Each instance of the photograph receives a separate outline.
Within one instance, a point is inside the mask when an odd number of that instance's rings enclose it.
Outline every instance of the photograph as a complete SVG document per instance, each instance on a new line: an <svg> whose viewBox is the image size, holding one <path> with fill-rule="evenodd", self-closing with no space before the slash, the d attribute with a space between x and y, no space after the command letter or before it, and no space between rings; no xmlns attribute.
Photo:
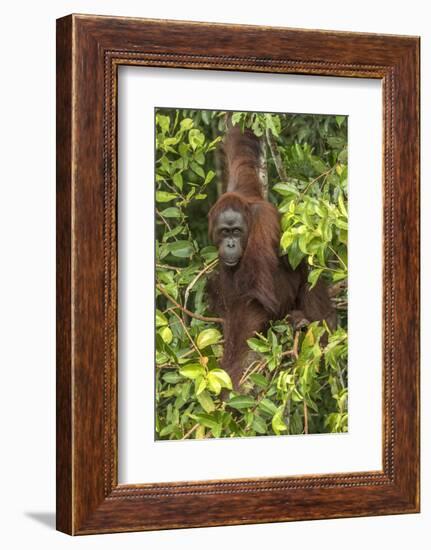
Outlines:
<svg viewBox="0 0 431 550"><path fill-rule="evenodd" d="M154 115L155 151L155 345L156 351L155 440L175 440L339 433L348 432L348 118L343 114L317 114L188 109L179 107L156 107Z"/></svg>
<svg viewBox="0 0 431 550"><path fill-rule="evenodd" d="M56 19L56 44L56 528L63 533L77 535L194 528L343 518L418 514L420 506L420 36L404 25L405 34L379 17L372 28L363 18L345 27L335 10L326 19L295 26L295 18L247 21L193 19L124 17L73 13Z"/></svg>

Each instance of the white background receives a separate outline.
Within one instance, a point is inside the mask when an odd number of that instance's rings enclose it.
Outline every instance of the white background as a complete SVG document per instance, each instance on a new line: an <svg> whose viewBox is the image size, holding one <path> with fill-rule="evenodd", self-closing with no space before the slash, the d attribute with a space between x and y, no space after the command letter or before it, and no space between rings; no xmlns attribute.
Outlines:
<svg viewBox="0 0 431 550"><path fill-rule="evenodd" d="M428 3L419 0L348 3L344 1L263 2L220 0L209 2L183 0L146 3L131 0L24 2L18 0L3 5L0 38L2 42L2 84L0 91L1 187L0 216L2 265L0 290L2 390L0 400L2 446L1 459L1 543L4 548L25 548L62 549L67 547L86 548L160 548L216 549L238 545L252 549L270 545L303 549L384 547L394 549L429 548L428 533L431 520L430 435L431 399L425 390L422 411L422 515L332 520L326 521L97 536L74 539L54 531L55 381L54 278L55 224L55 18L73 12L154 17L360 31L412 34L422 35L422 95L423 153L422 238L424 255L422 260L423 312L422 388L429 388L431 356L427 340L431 328L430 305L431 292L424 285L431 280L431 218L427 213L431 210L430 165L425 154L431 150L430 81L431 51Z"/></svg>
<svg viewBox="0 0 431 550"><path fill-rule="evenodd" d="M119 74L119 422L119 482L127 483L261 477L321 473L381 470L382 424L381 414L382 378L381 362L382 198L381 176L382 172L382 89L380 80L340 79L292 75L274 75L134 67L121 67ZM194 108L269 111L305 113L348 114L349 180L349 433L285 437L226 438L221 440L154 441L154 249L144 243L153 241L154 217L154 107L174 105ZM363 205L367 204L367 221L364 226ZM363 402L363 395L367 395L367 407ZM225 460L228 455L236 460Z"/></svg>

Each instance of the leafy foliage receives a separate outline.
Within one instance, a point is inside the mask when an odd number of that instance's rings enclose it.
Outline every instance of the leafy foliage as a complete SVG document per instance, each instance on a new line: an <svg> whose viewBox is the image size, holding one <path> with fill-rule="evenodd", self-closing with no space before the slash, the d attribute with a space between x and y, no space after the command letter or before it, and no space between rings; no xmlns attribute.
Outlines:
<svg viewBox="0 0 431 550"><path fill-rule="evenodd" d="M286 320L273 322L266 334L257 334L247 342L254 357L244 375L241 395L233 391L230 376L217 365L223 352L222 326L208 309L205 294L206 279L217 264L217 251L207 239L207 213L221 192L220 162L217 145L225 131L226 112L173 109L157 109L156 116L156 438L161 439L209 438L335 432L347 430L347 156L347 119L342 116L254 113L232 113L232 123L252 128L265 144L266 170L269 182L268 197L279 209L282 215L281 255L285 253L294 268L305 258L310 266L309 282L312 287L320 277L337 288L338 329L331 333L324 323L314 323L296 332Z"/></svg>

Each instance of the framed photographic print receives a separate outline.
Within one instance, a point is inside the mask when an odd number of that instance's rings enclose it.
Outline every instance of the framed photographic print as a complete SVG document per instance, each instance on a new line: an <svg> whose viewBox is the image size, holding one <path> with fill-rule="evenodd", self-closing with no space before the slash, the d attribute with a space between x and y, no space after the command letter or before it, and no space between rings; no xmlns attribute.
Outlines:
<svg viewBox="0 0 431 550"><path fill-rule="evenodd" d="M414 37L123 18L73 15L57 20L57 529L70 534L80 534L419 512L419 39Z"/></svg>

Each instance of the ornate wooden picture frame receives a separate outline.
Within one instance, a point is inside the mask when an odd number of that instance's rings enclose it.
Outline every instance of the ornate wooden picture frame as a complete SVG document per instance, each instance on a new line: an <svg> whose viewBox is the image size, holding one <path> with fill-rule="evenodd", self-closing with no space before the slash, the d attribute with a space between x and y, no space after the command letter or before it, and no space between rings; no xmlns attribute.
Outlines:
<svg viewBox="0 0 431 550"><path fill-rule="evenodd" d="M138 19L72 15L57 20L57 529L69 534L82 534L405 513L419 512L419 38L414 37ZM117 335L117 68L122 65L275 73L381 79L383 90L383 337L383 406L382 471L250 479L198 481L130 485L118 484Z"/></svg>

